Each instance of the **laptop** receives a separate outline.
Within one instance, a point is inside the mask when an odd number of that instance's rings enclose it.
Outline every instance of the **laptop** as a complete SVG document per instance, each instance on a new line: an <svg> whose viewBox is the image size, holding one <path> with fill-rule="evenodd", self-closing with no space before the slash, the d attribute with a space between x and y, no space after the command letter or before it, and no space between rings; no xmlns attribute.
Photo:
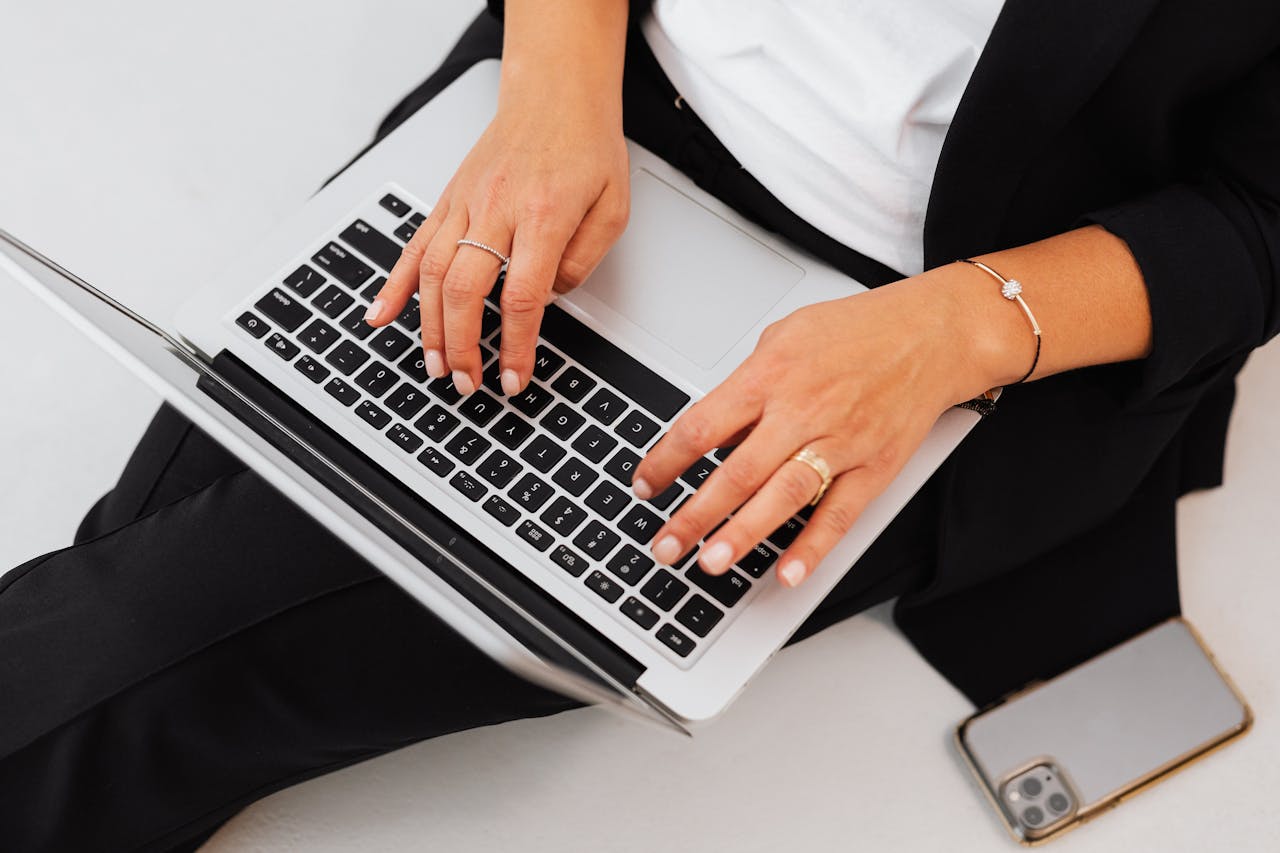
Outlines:
<svg viewBox="0 0 1280 853"><path fill-rule="evenodd" d="M499 63L479 63L329 184L258 246L241 251L228 270L186 302L172 330L152 322L0 231L0 268L34 291L199 425L494 660L540 685L686 733L722 712L819 603L979 419L958 407L944 414L906 467L805 583L783 589L772 574L778 556L806 524L802 515L789 520L722 577L698 570L695 551L675 566L656 565L647 547L660 525L725 458L718 450L693 465L672 488L646 502L629 491L633 467L682 411L725 378L750 352L764 327L802 306L859 292L864 287L741 217L656 156L630 142L632 211L627 231L585 285L547 307L531 386L510 399L499 389L496 340L501 328L496 285L483 318L484 383L475 394L463 398L447 378L430 380L423 363L415 300L393 324L376 331L362 322L365 311L403 247L497 108Z"/></svg>

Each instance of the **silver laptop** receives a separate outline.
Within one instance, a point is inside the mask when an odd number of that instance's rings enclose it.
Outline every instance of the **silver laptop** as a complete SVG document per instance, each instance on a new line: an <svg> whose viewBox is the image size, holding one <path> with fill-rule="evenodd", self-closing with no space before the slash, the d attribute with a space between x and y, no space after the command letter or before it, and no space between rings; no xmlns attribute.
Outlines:
<svg viewBox="0 0 1280 853"><path fill-rule="evenodd" d="M628 488L635 463L689 404L718 384L750 353L763 327L804 305L857 293L863 287L743 219L654 155L631 144L632 214L626 233L585 285L548 308L530 388L509 399L498 388L496 339L502 325L495 296L484 312L485 387L463 399L448 379L430 380L423 365L415 301L393 325L374 331L361 318L402 248L495 111L499 77L496 60L477 65L322 190L274 233L184 306L173 333L147 321L6 234L0 245L0 268L35 291L299 505L498 662L548 687L682 730L718 715L788 638L979 419L961 408L946 412L906 467L803 586L785 590L773 578L775 561L806 523L792 518L724 576L710 577L696 567L696 551L674 567L656 565L647 548L660 525L722 460L712 453L651 502L638 501Z"/></svg>

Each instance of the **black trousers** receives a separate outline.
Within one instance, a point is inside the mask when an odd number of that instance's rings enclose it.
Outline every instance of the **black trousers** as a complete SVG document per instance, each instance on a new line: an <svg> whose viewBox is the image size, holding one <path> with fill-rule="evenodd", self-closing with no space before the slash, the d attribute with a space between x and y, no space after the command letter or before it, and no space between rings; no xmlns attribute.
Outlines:
<svg viewBox="0 0 1280 853"><path fill-rule="evenodd" d="M496 666L173 410L160 410L115 486L87 515L72 547L29 562L0 577L0 849L16 851L191 850L242 807L283 787L417 741L455 731L566 710L576 703L524 682ZM790 213L735 163L694 117L676 107L673 93L648 54L638 48L629 53L626 89L627 132L743 212L869 283L894 277L891 272L836 244ZM928 490L918 497L837 588L796 637L919 586L929 574L935 511ZM473 25L439 71L395 109L381 130L384 134L478 59L500 53L500 25L485 17Z"/></svg>

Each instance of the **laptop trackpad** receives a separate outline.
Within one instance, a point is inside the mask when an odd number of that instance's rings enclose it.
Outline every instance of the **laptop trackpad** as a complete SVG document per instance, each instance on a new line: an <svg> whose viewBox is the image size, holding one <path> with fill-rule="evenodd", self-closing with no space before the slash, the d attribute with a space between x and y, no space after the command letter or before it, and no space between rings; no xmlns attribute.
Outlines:
<svg viewBox="0 0 1280 853"><path fill-rule="evenodd" d="M710 369L804 277L803 269L644 169L633 172L631 218L626 232L582 289L704 369Z"/></svg>

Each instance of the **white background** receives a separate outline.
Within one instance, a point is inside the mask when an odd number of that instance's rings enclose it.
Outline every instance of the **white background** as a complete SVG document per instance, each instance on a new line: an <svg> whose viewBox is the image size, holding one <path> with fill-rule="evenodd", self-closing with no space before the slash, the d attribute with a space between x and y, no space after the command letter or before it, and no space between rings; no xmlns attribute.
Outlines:
<svg viewBox="0 0 1280 853"><path fill-rule="evenodd" d="M438 739L283 792L247 810L208 845L212 851L573 850L1014 850L956 759L949 741L950 727L970 710L962 698L916 657L879 610L848 621L782 654L723 718L689 743L588 710ZM0 224L151 317L166 320L193 287L294 208L368 139L382 113L430 71L478 6L474 3L378 2L54 3L5 2L0 13ZM1245 372L1229 449L1227 487L1184 500L1180 511L1184 606L1254 706L1260 722L1248 738L1053 845L1059 851L1280 849L1280 734L1280 620L1276 620L1280 462L1273 425L1280 412L1280 348L1257 354ZM68 543L79 517L112 482L157 403L153 397L7 280L0 283L0 570Z"/></svg>

